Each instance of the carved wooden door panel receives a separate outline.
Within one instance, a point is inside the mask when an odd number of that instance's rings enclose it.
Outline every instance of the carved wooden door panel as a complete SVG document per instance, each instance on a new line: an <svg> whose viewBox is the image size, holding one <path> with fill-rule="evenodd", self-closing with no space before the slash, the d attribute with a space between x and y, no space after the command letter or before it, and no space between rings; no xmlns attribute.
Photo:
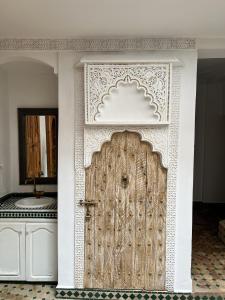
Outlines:
<svg viewBox="0 0 225 300"><path fill-rule="evenodd" d="M104 144L100 152L93 154L92 165L86 171L86 205L85 240L85 265L84 288L108 288L161 290L165 289L166 215L166 197L167 175L166 169L162 167L159 155L153 152L149 144L141 141L138 134L130 132L115 133L111 141Z"/></svg>

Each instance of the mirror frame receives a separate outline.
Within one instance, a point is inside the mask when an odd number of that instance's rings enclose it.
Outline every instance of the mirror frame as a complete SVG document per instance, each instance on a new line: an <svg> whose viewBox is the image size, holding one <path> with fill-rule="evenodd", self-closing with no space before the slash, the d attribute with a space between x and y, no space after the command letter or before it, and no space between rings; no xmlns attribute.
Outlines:
<svg viewBox="0 0 225 300"><path fill-rule="evenodd" d="M19 147L19 184L22 185L32 185L32 183L25 183L26 179L27 179L26 174L26 156L25 135L25 116L30 115L41 115L43 116L48 115L52 115L56 116L56 124L57 146L57 158L58 156L58 108L18 108L18 129L19 137L18 135ZM38 177L35 178L36 184L57 184L57 176L55 177L42 177L38 178ZM58 168L58 161L57 163L57 170Z"/></svg>

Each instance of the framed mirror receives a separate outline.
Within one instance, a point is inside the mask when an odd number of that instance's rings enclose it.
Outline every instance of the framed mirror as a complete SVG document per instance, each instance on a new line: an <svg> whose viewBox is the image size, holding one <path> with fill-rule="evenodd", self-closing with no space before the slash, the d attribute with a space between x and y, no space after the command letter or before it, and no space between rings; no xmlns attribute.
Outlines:
<svg viewBox="0 0 225 300"><path fill-rule="evenodd" d="M58 150L57 146L58 142L58 108L18 108L19 148L19 172L20 184L27 184L31 178L35 178L37 184L57 184L57 162Z"/></svg>

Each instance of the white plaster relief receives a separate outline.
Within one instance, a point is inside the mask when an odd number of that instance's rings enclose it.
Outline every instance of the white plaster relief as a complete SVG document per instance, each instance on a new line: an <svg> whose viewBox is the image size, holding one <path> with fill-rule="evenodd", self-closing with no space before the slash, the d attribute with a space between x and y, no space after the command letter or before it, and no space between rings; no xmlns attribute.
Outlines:
<svg viewBox="0 0 225 300"><path fill-rule="evenodd" d="M135 119L135 114L133 119L128 123L135 124L139 123L142 124L167 124L169 121L169 106L170 84L170 63L152 63L150 64L85 64L85 120L86 124L128 124L126 119L117 120L116 116L118 111L122 107L118 107L116 112L112 111L112 116L107 119L102 120L101 116L104 112L105 98L110 95L112 89L118 88L119 83L123 82L125 83L135 81L137 84L137 89L143 89L146 98L148 98L151 105L155 107L154 116L149 115L149 118L143 118ZM122 109L125 111L126 108Z"/></svg>
<svg viewBox="0 0 225 300"><path fill-rule="evenodd" d="M75 207L74 222L74 234L75 238L74 253L74 287L79 288L83 288L84 264L84 223L85 215L84 208L79 205L80 200L84 200L85 196L85 175L83 154L84 152L84 136L83 132L84 124L84 90L83 75L84 73L82 69L76 69L75 72L75 130L74 138L75 148L75 161L74 159L75 167L75 199L74 203Z"/></svg>
<svg viewBox="0 0 225 300"><path fill-rule="evenodd" d="M145 128L132 126L132 127L127 126L125 127L110 127L84 127L84 164L85 168L91 165L91 161L92 159L93 153L100 151L103 144L106 142L111 140L113 133L118 132L122 132L126 130L139 133L141 137L141 140L150 143L154 152L158 152L160 155L162 164L166 169L168 166L168 130L167 126L161 127L163 126L158 126Z"/></svg>
<svg viewBox="0 0 225 300"><path fill-rule="evenodd" d="M175 271L175 243L176 239L175 235L176 231L176 196L177 174L178 145L179 123L179 113L180 105L179 107L180 94L181 76L180 72L181 72L180 67L173 67L172 71L173 75L172 87L171 100L171 122L169 126L168 139L168 162L167 185L167 207L166 230L166 289L169 291L174 291Z"/></svg>
<svg viewBox="0 0 225 300"><path fill-rule="evenodd" d="M92 153L97 150L91 146L96 143L99 149L100 145L105 141L109 140L114 131L132 130L134 131L135 127L124 126L122 127L113 127L109 130L104 131L104 127L84 127L84 93L83 70L76 68L75 75L76 93L75 97L76 101L75 110L75 192L75 262L74 266L75 284L75 288L83 288L84 264L84 209L79 205L79 201L85 197L85 166L90 164ZM158 153L159 151L163 160L167 156L167 162L162 162L168 167L167 192L167 212L166 225L167 229L166 240L166 291L174 291L175 259L176 205L176 192L177 170L177 155L178 141L179 119L180 80L180 67L173 67L172 97L171 122L170 126L154 126L146 128L136 128L138 131L142 130L142 140L149 140L149 135L148 130L164 130L168 133L166 139L167 146L158 146L157 143L161 143L158 139L157 134L154 135L155 141L151 138L151 143ZM167 148L168 155L163 154L163 149L159 150L160 147ZM91 139L87 138L93 134Z"/></svg>

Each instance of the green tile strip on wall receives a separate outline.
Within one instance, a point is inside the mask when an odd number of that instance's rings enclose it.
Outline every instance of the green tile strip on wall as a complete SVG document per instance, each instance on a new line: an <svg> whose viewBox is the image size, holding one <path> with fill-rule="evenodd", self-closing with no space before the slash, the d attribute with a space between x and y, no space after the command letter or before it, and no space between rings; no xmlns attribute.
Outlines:
<svg viewBox="0 0 225 300"><path fill-rule="evenodd" d="M56 298L66 299L89 300L224 300L225 296L209 296L203 295L199 296L191 294L168 293L164 292L160 293L161 292L148 292L128 290L113 290L91 289L56 289Z"/></svg>
<svg viewBox="0 0 225 300"><path fill-rule="evenodd" d="M12 212L9 211L5 212L0 212L0 218L49 218L53 219L57 218L57 212Z"/></svg>

